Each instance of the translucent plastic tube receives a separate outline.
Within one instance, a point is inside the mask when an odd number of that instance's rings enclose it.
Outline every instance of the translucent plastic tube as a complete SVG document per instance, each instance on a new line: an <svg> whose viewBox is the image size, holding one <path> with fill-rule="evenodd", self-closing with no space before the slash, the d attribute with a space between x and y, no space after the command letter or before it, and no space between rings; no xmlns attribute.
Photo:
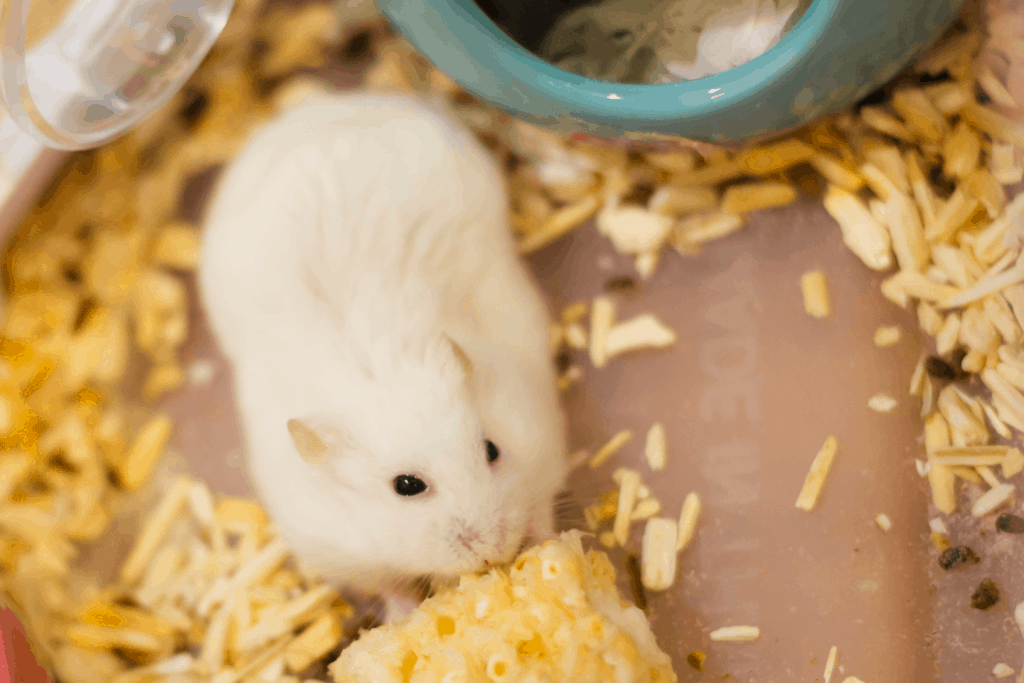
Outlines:
<svg viewBox="0 0 1024 683"><path fill-rule="evenodd" d="M48 147L73 151L97 146L127 131L145 115L166 102L180 88L203 59L223 29L235 0L81 0L67 11L59 25L28 53L26 49L26 32L33 0L6 0L0 4L0 97L3 105L20 128Z"/></svg>

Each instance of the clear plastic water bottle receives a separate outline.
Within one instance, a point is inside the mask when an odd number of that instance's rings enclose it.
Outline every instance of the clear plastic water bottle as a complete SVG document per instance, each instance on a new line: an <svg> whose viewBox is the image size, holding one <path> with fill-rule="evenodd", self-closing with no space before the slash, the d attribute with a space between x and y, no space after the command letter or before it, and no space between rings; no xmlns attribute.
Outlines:
<svg viewBox="0 0 1024 683"><path fill-rule="evenodd" d="M60 24L30 51L26 51L26 28L29 23L33 0L4 0L0 5L0 31L4 35L0 49L0 96L3 106L21 129L42 144L55 149L78 150L98 146L126 132L144 116L168 101L198 67L225 26L235 0L80 0L67 11Z"/></svg>

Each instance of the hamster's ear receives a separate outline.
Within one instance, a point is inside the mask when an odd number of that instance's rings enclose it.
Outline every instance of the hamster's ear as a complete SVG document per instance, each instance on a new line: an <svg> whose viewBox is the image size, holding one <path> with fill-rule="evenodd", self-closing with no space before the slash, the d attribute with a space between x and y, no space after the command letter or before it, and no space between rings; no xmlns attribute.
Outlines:
<svg viewBox="0 0 1024 683"><path fill-rule="evenodd" d="M304 422L298 419L290 419L286 424L294 444L300 455L307 462L317 466L321 465L326 461L331 450L321 435Z"/></svg>
<svg viewBox="0 0 1024 683"><path fill-rule="evenodd" d="M453 340L449 337L447 337L455 355L465 373L467 380L473 376L473 366L468 356L462 348Z"/></svg>

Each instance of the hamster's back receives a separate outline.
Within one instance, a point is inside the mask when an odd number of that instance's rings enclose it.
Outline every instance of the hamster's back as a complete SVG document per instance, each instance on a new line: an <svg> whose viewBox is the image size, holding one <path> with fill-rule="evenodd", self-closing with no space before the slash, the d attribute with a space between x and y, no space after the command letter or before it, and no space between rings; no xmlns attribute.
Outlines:
<svg viewBox="0 0 1024 683"><path fill-rule="evenodd" d="M229 357L262 320L300 315L301 297L312 297L312 282L331 297L357 296L374 277L378 288L403 288L399 279L432 263L465 261L450 257L473 229L486 241L508 248L502 180L480 144L442 112L416 98L347 94L294 109L260 130L221 177L208 213L200 284L213 327ZM344 311L347 301L334 301Z"/></svg>

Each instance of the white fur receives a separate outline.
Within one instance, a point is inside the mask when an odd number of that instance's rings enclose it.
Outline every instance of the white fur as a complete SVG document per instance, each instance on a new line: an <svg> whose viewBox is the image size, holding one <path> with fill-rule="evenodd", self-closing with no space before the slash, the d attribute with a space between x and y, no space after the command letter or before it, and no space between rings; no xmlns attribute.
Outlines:
<svg viewBox="0 0 1024 683"><path fill-rule="evenodd" d="M202 299L215 334L232 367L250 481L285 539L305 562L338 583L372 589L421 575L450 577L513 557L529 530L539 538L551 533L551 503L566 476L564 428L547 347L547 309L518 258L508 227L503 182L493 160L471 134L438 108L406 97L350 94L300 107L267 125L225 172L209 209L200 277ZM285 426L294 417L316 431L329 447L328 461L318 466L302 460ZM393 491L392 480L399 474L418 474L432 486L426 495L402 498ZM484 437L498 444L502 456L493 467L486 462ZM468 378L454 351L452 341L471 359L472 371Z"/></svg>
<svg viewBox="0 0 1024 683"><path fill-rule="evenodd" d="M775 0L745 0L741 5L725 7L710 19L699 36L697 57L694 63L671 61L665 65L673 76L689 80L695 80L723 72L746 63L765 53L781 40L786 23L798 6L794 3L781 10L777 9Z"/></svg>

